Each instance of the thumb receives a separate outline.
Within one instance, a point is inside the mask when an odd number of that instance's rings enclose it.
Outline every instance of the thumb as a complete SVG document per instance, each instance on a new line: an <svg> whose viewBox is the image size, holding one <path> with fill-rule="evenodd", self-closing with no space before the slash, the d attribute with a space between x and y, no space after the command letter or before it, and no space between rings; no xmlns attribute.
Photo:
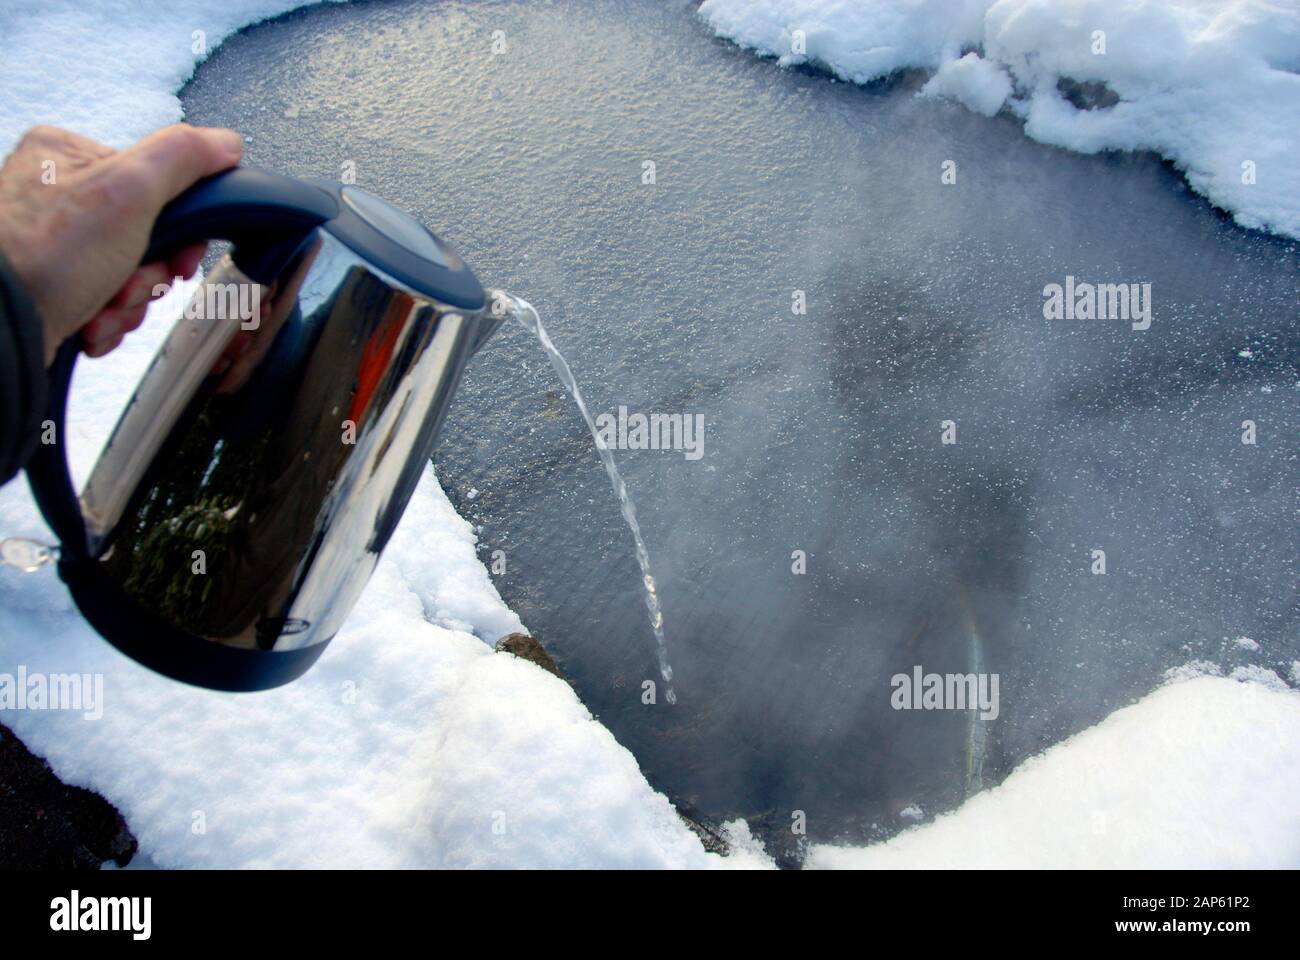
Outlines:
<svg viewBox="0 0 1300 960"><path fill-rule="evenodd" d="M198 180L236 165L243 156L243 141L238 133L230 129L194 127L186 124L176 124L158 130L118 154L115 160L133 170L141 182L147 184L155 210L159 209Z"/></svg>

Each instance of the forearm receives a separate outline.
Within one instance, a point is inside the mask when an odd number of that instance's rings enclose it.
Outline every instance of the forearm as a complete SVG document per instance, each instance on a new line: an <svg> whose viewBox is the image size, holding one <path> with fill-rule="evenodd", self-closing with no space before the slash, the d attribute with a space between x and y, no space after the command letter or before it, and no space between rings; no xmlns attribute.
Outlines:
<svg viewBox="0 0 1300 960"><path fill-rule="evenodd" d="M0 250L0 484L8 482L26 463L38 441L46 407L47 385L41 320L34 303Z"/></svg>

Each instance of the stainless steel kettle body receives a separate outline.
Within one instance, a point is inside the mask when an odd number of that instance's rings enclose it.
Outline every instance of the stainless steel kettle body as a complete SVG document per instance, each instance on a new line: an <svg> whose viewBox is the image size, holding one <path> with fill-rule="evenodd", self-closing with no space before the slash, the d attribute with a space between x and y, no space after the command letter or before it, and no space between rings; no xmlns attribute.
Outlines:
<svg viewBox="0 0 1300 960"><path fill-rule="evenodd" d="M63 542L59 569L87 619L114 644L145 664L178 679L221 689L261 689L286 682L304 672L338 631L363 589L429 460L442 421L467 362L504 318L453 251L407 216L353 187L309 184L326 198L301 195L315 210L282 229L246 228L248 189L234 189L236 200L202 204L194 225L155 239L155 247L178 246L203 234L232 236L235 246L198 288L137 388L74 507L61 452L29 471L37 497Z"/></svg>

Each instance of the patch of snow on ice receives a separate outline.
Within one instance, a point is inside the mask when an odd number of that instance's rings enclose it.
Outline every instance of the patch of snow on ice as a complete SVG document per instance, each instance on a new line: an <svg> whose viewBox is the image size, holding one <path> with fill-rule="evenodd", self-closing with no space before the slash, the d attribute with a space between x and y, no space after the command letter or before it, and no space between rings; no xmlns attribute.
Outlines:
<svg viewBox="0 0 1300 960"><path fill-rule="evenodd" d="M1285 680L1274 671L1258 665L1242 665L1234 668L1228 675L1230 679L1251 685L1276 690L1289 691L1290 689Z"/></svg>
<svg viewBox="0 0 1300 960"><path fill-rule="evenodd" d="M1012 81L1004 69L972 52L959 59L946 62L921 90L923 95L953 99L974 111L990 117L997 113L1012 93Z"/></svg>
<svg viewBox="0 0 1300 960"><path fill-rule="evenodd" d="M1194 660L1182 665L1165 671L1164 678L1166 683L1178 682L1206 676L1222 676L1222 670L1220 666L1210 661L1204 660Z"/></svg>

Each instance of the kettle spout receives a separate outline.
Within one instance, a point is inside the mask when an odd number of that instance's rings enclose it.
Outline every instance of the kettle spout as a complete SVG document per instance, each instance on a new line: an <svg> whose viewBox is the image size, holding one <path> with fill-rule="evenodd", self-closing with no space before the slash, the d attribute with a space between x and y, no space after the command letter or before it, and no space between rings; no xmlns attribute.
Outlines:
<svg viewBox="0 0 1300 960"><path fill-rule="evenodd" d="M471 350L476 353L492 336L507 318L519 319L520 311L525 302L500 289L487 289L485 293L487 302L479 316Z"/></svg>

